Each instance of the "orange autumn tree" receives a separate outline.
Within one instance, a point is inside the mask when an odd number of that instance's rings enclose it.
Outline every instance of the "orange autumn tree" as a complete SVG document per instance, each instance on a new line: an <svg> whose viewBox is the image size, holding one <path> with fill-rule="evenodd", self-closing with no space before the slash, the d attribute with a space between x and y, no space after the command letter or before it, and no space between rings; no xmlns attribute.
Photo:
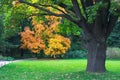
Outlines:
<svg viewBox="0 0 120 80"><path fill-rule="evenodd" d="M45 44L43 40L39 37L34 36L36 35L34 31L31 31L29 27L25 27L24 30L25 31L20 33L21 37L21 39L22 43L21 48L25 49L29 49L30 50L34 53L38 53L45 48Z"/></svg>
<svg viewBox="0 0 120 80"><path fill-rule="evenodd" d="M70 45L71 43L69 38L65 38L65 37L57 33L59 32L58 26L59 22L58 19L62 19L60 17L50 16L45 16L46 20L47 21L42 21L41 19L38 23L36 20L36 16L33 16L32 18L32 22L33 28L31 31L29 27L25 27L24 31L20 33L21 37L21 41L22 43L21 48L25 49L29 49L31 52L36 53L40 53L40 51L45 51L43 52L47 55L50 55L55 57L56 55L60 55L60 54L62 55L66 53L66 52L70 47Z"/></svg>

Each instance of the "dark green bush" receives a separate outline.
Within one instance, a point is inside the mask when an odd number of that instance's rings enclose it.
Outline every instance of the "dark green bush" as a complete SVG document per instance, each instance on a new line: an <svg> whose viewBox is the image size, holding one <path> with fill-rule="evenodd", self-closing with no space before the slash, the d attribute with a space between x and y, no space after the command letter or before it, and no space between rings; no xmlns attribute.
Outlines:
<svg viewBox="0 0 120 80"><path fill-rule="evenodd" d="M66 58L86 58L87 54L87 51L85 50L73 50L75 51L70 51L63 56Z"/></svg>
<svg viewBox="0 0 120 80"><path fill-rule="evenodd" d="M0 56L0 60L9 61L11 61L15 59L12 57L6 57Z"/></svg>

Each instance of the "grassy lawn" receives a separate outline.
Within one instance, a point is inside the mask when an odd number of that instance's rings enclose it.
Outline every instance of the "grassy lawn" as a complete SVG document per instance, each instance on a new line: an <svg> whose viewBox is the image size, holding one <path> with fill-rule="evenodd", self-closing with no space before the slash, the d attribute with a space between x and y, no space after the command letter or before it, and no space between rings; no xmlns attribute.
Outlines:
<svg viewBox="0 0 120 80"><path fill-rule="evenodd" d="M0 80L120 80L120 60L107 60L106 65L108 71L105 73L101 74L95 73L97 74L87 73L85 72L86 62L86 60L76 59L74 60L38 60L40 61L36 60L30 60L19 62L12 63L5 66L1 68L0 69Z"/></svg>

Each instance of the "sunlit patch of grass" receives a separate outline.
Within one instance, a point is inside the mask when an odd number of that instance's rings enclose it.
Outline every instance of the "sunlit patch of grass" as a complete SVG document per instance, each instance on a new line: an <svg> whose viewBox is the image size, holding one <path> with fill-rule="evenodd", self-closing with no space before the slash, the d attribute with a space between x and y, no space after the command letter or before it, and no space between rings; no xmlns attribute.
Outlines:
<svg viewBox="0 0 120 80"><path fill-rule="evenodd" d="M85 72L86 62L87 62L86 60L76 59L74 60L33 60L18 62L12 63L5 66L1 68L0 69L0 80L119 80L120 78L120 60L109 60L106 62L106 66L108 71L105 73L101 74L95 73L96 74L91 73L87 73Z"/></svg>

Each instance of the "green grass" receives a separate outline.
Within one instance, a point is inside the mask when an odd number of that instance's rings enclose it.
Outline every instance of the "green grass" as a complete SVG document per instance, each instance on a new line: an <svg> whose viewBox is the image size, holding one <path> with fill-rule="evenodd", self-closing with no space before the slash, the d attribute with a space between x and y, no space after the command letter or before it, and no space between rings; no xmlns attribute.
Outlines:
<svg viewBox="0 0 120 80"><path fill-rule="evenodd" d="M85 70L86 64L86 60L74 59L76 60L41 60L37 61L39 60L34 60L18 62L12 63L5 66L1 68L0 69L0 80L120 80L120 60L107 60L106 65L108 71L105 73L100 74L96 73L92 74L94 73L86 73Z"/></svg>

